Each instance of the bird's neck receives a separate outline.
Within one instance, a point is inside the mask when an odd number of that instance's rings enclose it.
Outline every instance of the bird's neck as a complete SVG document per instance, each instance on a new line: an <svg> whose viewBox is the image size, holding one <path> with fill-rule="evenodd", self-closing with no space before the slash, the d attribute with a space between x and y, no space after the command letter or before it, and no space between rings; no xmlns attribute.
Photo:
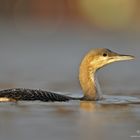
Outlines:
<svg viewBox="0 0 140 140"><path fill-rule="evenodd" d="M102 94L101 93L101 92L98 82L96 75L96 69L92 66L88 65L88 63L84 62L82 62L80 66L79 75L80 84L84 93L84 95L83 99L86 100L96 100L100 99Z"/></svg>

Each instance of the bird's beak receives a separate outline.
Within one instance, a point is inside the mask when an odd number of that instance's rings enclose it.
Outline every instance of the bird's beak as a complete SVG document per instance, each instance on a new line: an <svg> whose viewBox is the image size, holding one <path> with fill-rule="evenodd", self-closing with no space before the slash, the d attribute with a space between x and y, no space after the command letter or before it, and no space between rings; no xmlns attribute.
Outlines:
<svg viewBox="0 0 140 140"><path fill-rule="evenodd" d="M126 55L115 53L114 52L110 58L109 63L114 62L120 61L131 60L135 58L134 56L130 55ZM114 54L114 55L113 56L113 54Z"/></svg>
<svg viewBox="0 0 140 140"><path fill-rule="evenodd" d="M118 61L131 60L135 58L135 57L131 55L124 55L120 54L122 55L118 55L113 58L117 60L115 61Z"/></svg>

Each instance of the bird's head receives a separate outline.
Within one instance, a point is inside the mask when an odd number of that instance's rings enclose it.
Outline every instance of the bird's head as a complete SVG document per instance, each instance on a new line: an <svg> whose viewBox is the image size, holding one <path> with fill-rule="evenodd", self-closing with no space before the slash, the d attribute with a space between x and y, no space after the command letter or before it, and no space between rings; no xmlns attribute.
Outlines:
<svg viewBox="0 0 140 140"><path fill-rule="evenodd" d="M108 49L104 48L99 48L101 49L94 49L89 52L86 56L85 58L87 62L88 60L89 67L93 67L95 71L96 70L97 70L106 65L114 62L128 60L134 59L134 56L121 54L116 53Z"/></svg>

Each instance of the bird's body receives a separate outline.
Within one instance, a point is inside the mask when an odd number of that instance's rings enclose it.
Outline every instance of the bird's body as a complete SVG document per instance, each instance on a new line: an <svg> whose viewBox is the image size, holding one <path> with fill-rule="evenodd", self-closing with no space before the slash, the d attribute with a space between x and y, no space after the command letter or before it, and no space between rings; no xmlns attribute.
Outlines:
<svg viewBox="0 0 140 140"><path fill-rule="evenodd" d="M50 101L52 102L56 101L60 102L65 101L74 100L78 99L77 100L80 98L75 98L64 95L59 94L43 90L32 89L16 88L15 89L11 89L1 90L0 93L0 98L2 98L4 102L4 98L7 102L7 99L9 99L11 100L9 101L13 101L10 99L15 99L13 100L18 101L25 100L28 101L33 101L38 100L46 102Z"/></svg>
<svg viewBox="0 0 140 140"><path fill-rule="evenodd" d="M1 90L0 93L0 101L14 101L25 100L32 101L36 100L45 101L45 102L50 101L54 102L55 101L59 101L80 100L91 100L89 101L101 100L102 98L102 94L97 80L96 73L99 69L106 65L117 61L130 60L134 58L133 56L128 55L124 55L118 54L107 49L103 48L97 48L99 49L94 49L88 52L87 54L82 61L80 65L79 72L79 78L80 84L84 94L84 96L80 98L76 98L58 94L56 93L46 91L42 90L24 89L11 89Z"/></svg>

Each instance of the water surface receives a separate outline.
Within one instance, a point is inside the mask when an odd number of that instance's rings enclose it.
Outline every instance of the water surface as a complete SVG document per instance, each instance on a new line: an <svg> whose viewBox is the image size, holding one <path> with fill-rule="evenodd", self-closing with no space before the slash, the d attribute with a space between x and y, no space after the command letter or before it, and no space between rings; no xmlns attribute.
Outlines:
<svg viewBox="0 0 140 140"><path fill-rule="evenodd" d="M83 140L87 139L88 140L94 139L105 140L111 139L118 140L118 139L131 140L134 135L139 135L138 133L140 129L140 105L132 105L128 104L116 105L104 105L98 104L94 102L90 102L70 101L72 102L56 103L29 102L18 102L17 104L13 103L2 103L0 106L0 135L2 140L10 139L17 140L23 140L27 139L34 140L39 140L37 139L43 140L47 139L52 140L59 140L66 139L70 140L72 139Z"/></svg>

